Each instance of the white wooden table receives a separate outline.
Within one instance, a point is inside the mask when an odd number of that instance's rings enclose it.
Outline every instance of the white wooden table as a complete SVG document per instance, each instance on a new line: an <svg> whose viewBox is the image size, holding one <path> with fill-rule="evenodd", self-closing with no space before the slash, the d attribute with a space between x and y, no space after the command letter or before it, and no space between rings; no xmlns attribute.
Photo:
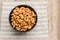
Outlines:
<svg viewBox="0 0 60 40"><path fill-rule="evenodd" d="M14 40L10 37L9 36L8 39L7 38L7 37L0 37L7 40L9 40L9 39ZM0 1L5 1L3 2L7 1L9 1L7 2L12 1L10 2L15 1L15 0L10 1L12 0L2 0ZM49 38L47 37L45 38L44 36L44 39L40 38L42 40L47 40ZM40 0L43 1L48 1L46 0ZM17 40L17 38L13 38L16 40ZM33 0L31 1L35 1L37 0ZM0 10L2 11L2 7ZM25 0L23 0L23 1L27 1ZM38 37L37 39L39 40ZM21 2L22 0L20 0ZM32 38L30 39L32 40ZM28 38L27 40L29 40ZM18 38L19 40L19 37ZM25 37L24 36L24 38L25 38ZM22 39L22 38L21 37L21 39ZM33 40L34 40L34 39L33 38ZM18 1L19 1L19 0L18 0Z"/></svg>

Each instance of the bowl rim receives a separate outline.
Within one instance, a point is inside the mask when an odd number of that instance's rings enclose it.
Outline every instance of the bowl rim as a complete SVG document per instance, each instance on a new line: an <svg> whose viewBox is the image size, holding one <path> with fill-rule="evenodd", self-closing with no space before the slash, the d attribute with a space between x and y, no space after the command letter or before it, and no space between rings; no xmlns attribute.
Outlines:
<svg viewBox="0 0 60 40"><path fill-rule="evenodd" d="M36 12L31 6L27 5L17 5L19 6L15 6L11 11L9 15L9 22L12 28L19 32L26 32L31 30L35 27L37 23L37 19L38 17ZM23 7L27 7L31 10L34 11L35 15L36 13L36 19L35 23L31 29L30 30L22 31L18 30L15 28L13 28L13 25L11 23L11 15L13 11L16 7L20 7L18 8Z"/></svg>

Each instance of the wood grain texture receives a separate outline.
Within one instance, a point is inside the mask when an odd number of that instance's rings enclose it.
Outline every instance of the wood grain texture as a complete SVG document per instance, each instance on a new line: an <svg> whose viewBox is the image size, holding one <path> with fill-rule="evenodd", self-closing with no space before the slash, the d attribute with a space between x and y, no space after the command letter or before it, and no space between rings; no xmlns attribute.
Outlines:
<svg viewBox="0 0 60 40"><path fill-rule="evenodd" d="M49 21L48 19L49 25L48 24L49 28L48 26L49 32L48 30L49 33L49 40L52 40L52 33L53 35L52 29L53 31L52 22L52 0L48 0L48 17Z"/></svg>
<svg viewBox="0 0 60 40"><path fill-rule="evenodd" d="M58 27L57 25L58 21L57 23L58 19L58 4L57 0L49 0L48 10L49 18L49 40L58 40Z"/></svg>
<svg viewBox="0 0 60 40"><path fill-rule="evenodd" d="M10 1L11 2L16 0L0 0L3 2L4 1L5 2L6 1Z"/></svg>
<svg viewBox="0 0 60 40"><path fill-rule="evenodd" d="M29 0L14 0L17 1L31 1Z"/></svg>
<svg viewBox="0 0 60 40"><path fill-rule="evenodd" d="M57 7L58 11L58 15L57 13L58 19L57 23L58 31L58 40L60 40L60 0L57 0L58 4L58 9Z"/></svg>
<svg viewBox="0 0 60 40"><path fill-rule="evenodd" d="M0 32L1 30L1 20L2 8L2 3L0 1Z"/></svg>

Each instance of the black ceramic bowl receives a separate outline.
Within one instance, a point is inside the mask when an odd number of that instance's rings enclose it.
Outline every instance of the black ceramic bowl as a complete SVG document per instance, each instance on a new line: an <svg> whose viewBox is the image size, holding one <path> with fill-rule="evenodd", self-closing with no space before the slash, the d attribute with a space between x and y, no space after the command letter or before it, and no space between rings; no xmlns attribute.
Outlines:
<svg viewBox="0 0 60 40"><path fill-rule="evenodd" d="M22 7L25 7L26 9L26 7L30 9L32 12L33 10L36 15L37 16L37 14L35 10L31 7L27 5L19 5L17 6L11 10L10 14L9 15L9 22L12 28L13 28L13 26L11 23L11 15L13 11L16 7L20 7L18 8ZM37 23L37 18L36 19L35 24L33 26L30 30L23 31L19 31L20 32L25 32L29 31L33 29ZM17 32L18 30L15 28L14 28Z"/></svg>

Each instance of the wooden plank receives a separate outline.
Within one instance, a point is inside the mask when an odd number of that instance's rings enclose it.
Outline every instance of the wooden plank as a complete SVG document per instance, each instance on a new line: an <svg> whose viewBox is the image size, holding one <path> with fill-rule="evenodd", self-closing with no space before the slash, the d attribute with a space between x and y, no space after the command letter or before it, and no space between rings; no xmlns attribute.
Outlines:
<svg viewBox="0 0 60 40"><path fill-rule="evenodd" d="M56 1L58 2L58 20L57 24L58 30L58 40L60 40L60 0Z"/></svg>
<svg viewBox="0 0 60 40"><path fill-rule="evenodd" d="M17 1L31 1L29 0L14 0Z"/></svg>
<svg viewBox="0 0 60 40"><path fill-rule="evenodd" d="M0 0L3 2L4 1L5 2L6 1L10 1L11 2L16 0Z"/></svg>
<svg viewBox="0 0 60 40"><path fill-rule="evenodd" d="M0 32L1 30L1 20L2 8L2 3L0 1Z"/></svg>
<svg viewBox="0 0 60 40"><path fill-rule="evenodd" d="M48 3L48 8L49 20L49 40L58 40L58 33L57 28L58 30L57 24L58 19L57 21L58 18L58 14L57 16L58 10L57 12L58 8L57 10L58 7L57 2L58 4L57 0L50 0L48 1L49 5Z"/></svg>
<svg viewBox="0 0 60 40"><path fill-rule="evenodd" d="M52 22L52 0L48 0L48 17L49 21L48 19L49 25L48 24L49 28L48 26L49 33L49 40L52 40L52 33L53 35L52 29L53 31Z"/></svg>

